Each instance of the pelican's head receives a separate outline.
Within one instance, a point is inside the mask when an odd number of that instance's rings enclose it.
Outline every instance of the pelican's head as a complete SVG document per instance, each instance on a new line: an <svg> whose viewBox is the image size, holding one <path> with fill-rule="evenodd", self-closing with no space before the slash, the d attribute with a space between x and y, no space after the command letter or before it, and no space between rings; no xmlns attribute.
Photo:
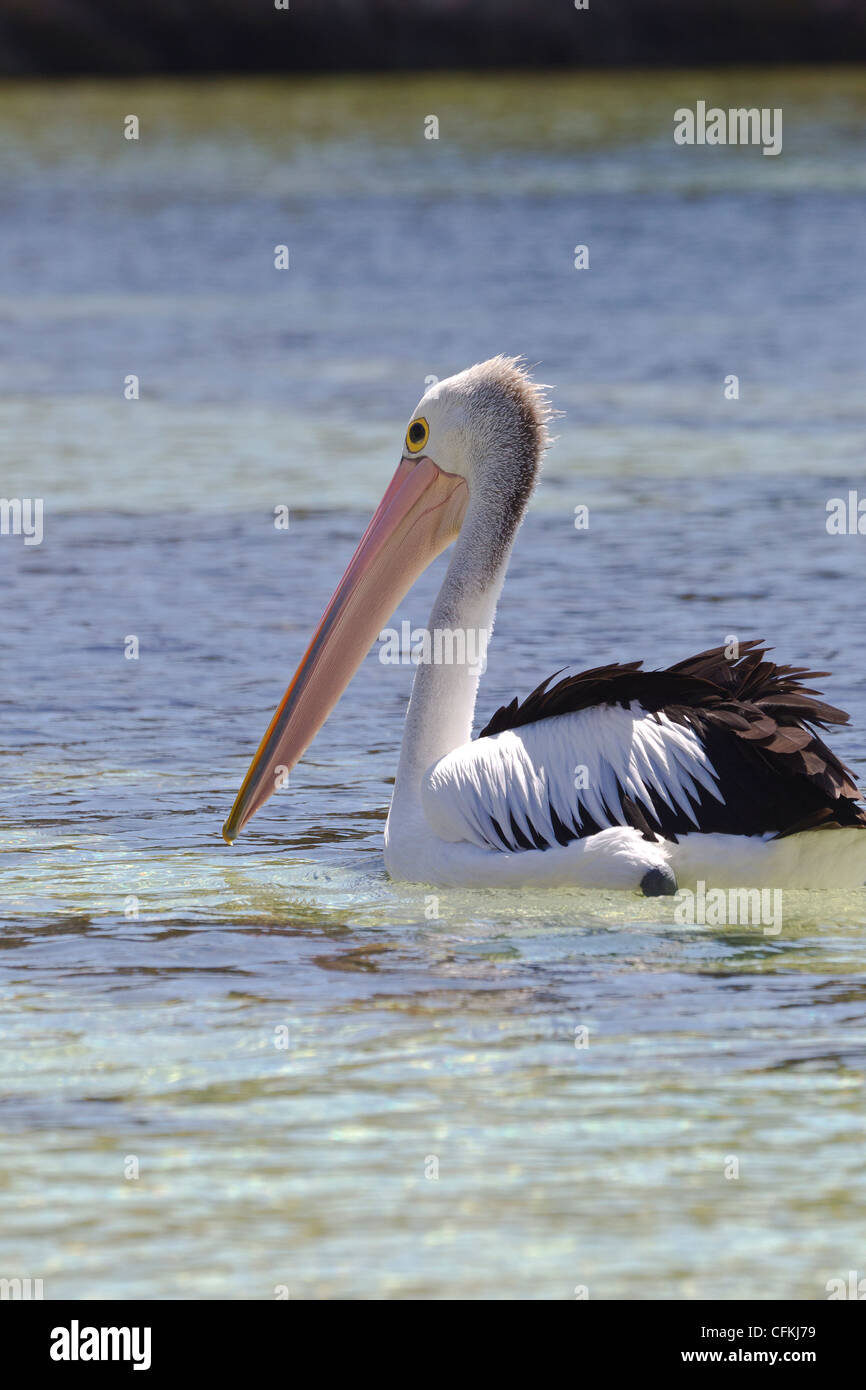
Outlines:
<svg viewBox="0 0 866 1390"><path fill-rule="evenodd" d="M283 782L327 718L387 620L423 570L471 523L493 565L502 557L526 509L547 443L547 424L551 414L543 388L532 382L518 360L499 356L431 386L408 421L399 465L337 588L251 764L222 832L230 844L255 812Z"/></svg>
<svg viewBox="0 0 866 1390"><path fill-rule="evenodd" d="M407 426L403 452L404 459L414 459L422 455L430 457L441 469L460 475L470 484L502 483L505 473L520 479L528 494L535 480L547 439L547 424L551 414L544 387L533 382L517 359L498 356L432 385L418 403Z"/></svg>

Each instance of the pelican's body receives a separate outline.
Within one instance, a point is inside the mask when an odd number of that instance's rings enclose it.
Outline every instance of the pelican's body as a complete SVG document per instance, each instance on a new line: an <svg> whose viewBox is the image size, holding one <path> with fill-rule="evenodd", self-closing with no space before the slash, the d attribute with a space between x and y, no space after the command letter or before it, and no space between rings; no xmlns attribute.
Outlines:
<svg viewBox="0 0 866 1390"><path fill-rule="evenodd" d="M470 738L481 671L476 655L486 649L516 532L531 496L546 443L547 401L516 362L499 357L441 383L422 398L407 431L403 459L258 750L223 833L229 842L281 781L315 735L394 607L436 553L456 542L429 623L429 633L450 639L430 646L464 658L420 664L415 678L385 837L385 866L394 878L442 885L578 885L666 893L701 879L717 887L856 887L866 883L866 814L852 777L813 730L848 719L801 683L810 673L771 664L755 641L707 652L664 671L643 672L638 664L608 666L538 688L525 702L500 709L477 739Z"/></svg>

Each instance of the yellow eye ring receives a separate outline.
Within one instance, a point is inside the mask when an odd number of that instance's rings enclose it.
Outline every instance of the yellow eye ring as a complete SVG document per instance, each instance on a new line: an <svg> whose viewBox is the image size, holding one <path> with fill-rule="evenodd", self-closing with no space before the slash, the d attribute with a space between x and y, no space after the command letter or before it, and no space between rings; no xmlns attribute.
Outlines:
<svg viewBox="0 0 866 1390"><path fill-rule="evenodd" d="M417 417L409 426L406 436L406 449L411 454L417 454L426 444L429 438L429 424L423 417Z"/></svg>

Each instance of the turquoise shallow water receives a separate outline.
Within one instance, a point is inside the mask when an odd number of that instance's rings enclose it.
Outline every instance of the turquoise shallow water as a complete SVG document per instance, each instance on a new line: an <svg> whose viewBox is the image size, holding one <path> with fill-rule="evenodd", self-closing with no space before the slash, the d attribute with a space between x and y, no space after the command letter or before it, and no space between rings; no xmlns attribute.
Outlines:
<svg viewBox="0 0 866 1390"><path fill-rule="evenodd" d="M853 716L834 744L866 782L862 538L827 535L826 500L862 485L864 76L780 74L582 78L397 80L6 88L0 95L5 203L0 229L0 443L4 495L45 498L43 545L0 537L4 682L0 693L3 1117L0 1133L0 1276L43 1277L47 1297L312 1297L574 1297L824 1297L826 1280L863 1267L866 1191L862 1174L866 894L792 894L781 933L677 927L670 906L615 894L440 893L436 921L423 890L388 883L380 840L412 670L369 661L309 755L230 852L218 832L249 756L396 460L404 423L425 382L497 351L523 352L556 387L559 438L515 554L479 703L480 718L560 665L642 657L658 665L735 634L770 638L780 658L831 669L826 692ZM674 149L671 110L694 99L752 102L785 106L784 155ZM422 579L396 615L423 625L442 565ZM126 112L140 111L144 138L136 148L117 135ZM420 138L426 112L440 111L439 145ZM273 245L291 245L289 274L272 270ZM142 400L121 399L127 372L141 375ZM576 243L590 244L590 272L571 269ZM590 505L590 530L574 531L574 506ZM728 372L741 376L740 401L721 394ZM275 505L290 506L289 532L273 529ZM123 659L127 635L140 638L139 660Z"/></svg>

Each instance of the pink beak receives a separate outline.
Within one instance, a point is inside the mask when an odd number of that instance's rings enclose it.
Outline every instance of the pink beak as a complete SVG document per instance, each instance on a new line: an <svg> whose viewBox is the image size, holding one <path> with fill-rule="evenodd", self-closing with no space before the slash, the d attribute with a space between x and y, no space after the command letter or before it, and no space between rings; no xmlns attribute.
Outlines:
<svg viewBox="0 0 866 1390"><path fill-rule="evenodd" d="M327 608L317 630L258 748L221 833L230 845L256 811L285 780L328 717L383 626L417 577L459 533L470 495L464 478L444 472L426 455L416 459L402 459Z"/></svg>

